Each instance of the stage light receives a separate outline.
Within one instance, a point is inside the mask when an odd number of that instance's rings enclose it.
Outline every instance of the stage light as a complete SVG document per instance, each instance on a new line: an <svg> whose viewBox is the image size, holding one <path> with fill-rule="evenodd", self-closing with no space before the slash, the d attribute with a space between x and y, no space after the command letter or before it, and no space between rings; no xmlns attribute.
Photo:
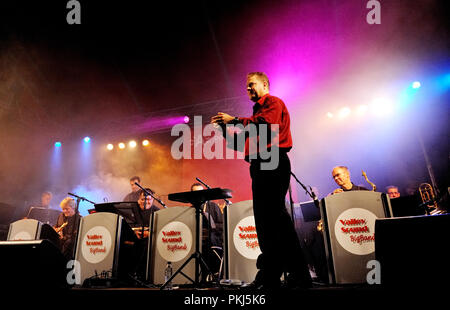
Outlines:
<svg viewBox="0 0 450 310"><path fill-rule="evenodd" d="M131 140L128 145L129 145L130 148L135 148L137 145L136 141L132 140Z"/></svg>
<svg viewBox="0 0 450 310"><path fill-rule="evenodd" d="M447 91L450 87L450 74L446 73L448 74L443 74L434 79L433 84L435 90L440 92L445 91Z"/></svg>
<svg viewBox="0 0 450 310"><path fill-rule="evenodd" d="M351 109L347 107L342 107L344 108L341 108L339 112L339 116L340 118L344 118L348 116L351 112Z"/></svg>
<svg viewBox="0 0 450 310"><path fill-rule="evenodd" d="M62 146L62 143L58 141L59 142L55 142L54 146L58 148Z"/></svg>
<svg viewBox="0 0 450 310"><path fill-rule="evenodd" d="M369 109L367 105L362 105L358 106L358 107L356 111L358 115L362 115L366 113L368 109Z"/></svg>
<svg viewBox="0 0 450 310"><path fill-rule="evenodd" d="M373 114L380 116L388 115L389 114L393 111L393 107L391 102L388 100L384 98L375 98L370 105L370 109Z"/></svg>
<svg viewBox="0 0 450 310"><path fill-rule="evenodd" d="M84 142L87 143L89 143L91 139L89 139L91 138L87 136L84 138Z"/></svg>
<svg viewBox="0 0 450 310"><path fill-rule="evenodd" d="M184 123L189 123L190 119L188 116L185 116L183 119Z"/></svg>
<svg viewBox="0 0 450 310"><path fill-rule="evenodd" d="M326 114L328 118L333 118L334 117L333 113L329 112Z"/></svg>
<svg viewBox="0 0 450 310"><path fill-rule="evenodd" d="M414 81L412 84L412 88L415 89L417 89L421 87L421 83L418 81Z"/></svg>
<svg viewBox="0 0 450 310"><path fill-rule="evenodd" d="M148 146L150 144L149 140L146 139L142 141L142 145L144 146Z"/></svg>
<svg viewBox="0 0 450 310"><path fill-rule="evenodd" d="M125 143L122 142L118 144L119 149L124 149L125 147Z"/></svg>
<svg viewBox="0 0 450 310"><path fill-rule="evenodd" d="M106 150L110 150L110 151L114 149L114 145L112 144L108 144L106 148L108 149Z"/></svg>

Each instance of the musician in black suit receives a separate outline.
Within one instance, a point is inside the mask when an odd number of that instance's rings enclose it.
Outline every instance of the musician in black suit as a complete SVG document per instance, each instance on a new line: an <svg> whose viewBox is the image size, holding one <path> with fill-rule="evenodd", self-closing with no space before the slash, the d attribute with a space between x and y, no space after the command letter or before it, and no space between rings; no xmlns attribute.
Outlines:
<svg viewBox="0 0 450 310"><path fill-rule="evenodd" d="M140 209L140 214L143 220L143 227L132 227L138 239L136 243L135 252L136 265L135 268L135 276L143 281L145 279L146 265L146 257L148 245L149 230L150 218L152 213L158 211L160 208L153 204L154 198L150 195L146 195L145 191L140 188L137 192L139 197L137 201L139 205ZM154 191L149 188L144 189L154 195Z"/></svg>
<svg viewBox="0 0 450 310"><path fill-rule="evenodd" d="M139 197L137 201L139 205L140 209L140 214L143 220L143 224L144 228L148 228L149 226L150 221L150 217L152 213L157 211L161 209L153 203L155 201L151 195L147 195L146 199L145 197L145 193L141 188L138 192L138 197ZM148 238L148 229L144 231L144 235L142 235L142 230L138 229L135 230L135 231L138 238ZM154 192L151 188L146 188L146 190L152 194L154 194ZM147 201L144 200L147 199Z"/></svg>

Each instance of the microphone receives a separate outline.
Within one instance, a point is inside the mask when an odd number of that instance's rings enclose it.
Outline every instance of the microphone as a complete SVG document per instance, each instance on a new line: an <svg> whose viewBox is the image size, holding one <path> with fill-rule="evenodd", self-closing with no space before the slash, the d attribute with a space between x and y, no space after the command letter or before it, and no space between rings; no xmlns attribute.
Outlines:
<svg viewBox="0 0 450 310"><path fill-rule="evenodd" d="M311 186L309 186L313 200L318 200L317 196L316 195Z"/></svg>
<svg viewBox="0 0 450 310"><path fill-rule="evenodd" d="M317 208L320 208L319 203L319 201L311 186L309 186L309 187L311 191L311 195L313 199L314 203Z"/></svg>

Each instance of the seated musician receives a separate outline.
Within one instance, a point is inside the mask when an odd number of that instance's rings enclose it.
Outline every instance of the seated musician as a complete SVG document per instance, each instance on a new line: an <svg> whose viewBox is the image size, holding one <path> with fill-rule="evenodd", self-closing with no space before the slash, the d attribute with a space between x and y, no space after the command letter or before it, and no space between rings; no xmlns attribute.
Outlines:
<svg viewBox="0 0 450 310"><path fill-rule="evenodd" d="M73 259L74 255L74 244L75 244L78 232L78 227L81 216L79 213L75 214L76 204L75 200L69 197L65 197L61 202L60 205L62 212L59 216L56 224L54 228L56 232L60 235L61 241L61 250L63 255L68 259Z"/></svg>
<svg viewBox="0 0 450 310"><path fill-rule="evenodd" d="M223 216L221 208L215 203L211 201L207 201L202 207L203 216L202 221L202 229L203 233L202 240L202 253L206 260L209 268L214 274L218 272L220 267L220 261L216 254L211 249L215 249L216 253L219 252L222 256L223 238ZM203 184L198 183L191 184L191 191L204 190Z"/></svg>
<svg viewBox="0 0 450 310"><path fill-rule="evenodd" d="M52 209L50 204L53 196L51 192L46 191L41 194L41 201L39 205L31 205L24 219L34 219L39 221L45 223L49 224L53 226L56 222L56 215L57 211Z"/></svg>
<svg viewBox="0 0 450 310"><path fill-rule="evenodd" d="M138 203L140 208L141 214L143 221L143 226L139 227L132 227L135 233L139 240L136 244L135 251L135 256L136 264L134 268L134 276L139 279L144 280L145 278L146 266L146 258L148 243L149 231L150 217L152 213L159 210L159 207L153 204L154 200L152 196L148 195L146 196L144 191L141 189L138 191L139 195ZM154 191L149 188L145 188L146 191L154 194Z"/></svg>
<svg viewBox="0 0 450 310"><path fill-rule="evenodd" d="M350 177L350 173L348 168L344 166L337 166L333 168L332 172L332 176L334 180L339 187L332 192L331 195L344 192L351 191L368 190L367 188L360 186L358 186L352 183Z"/></svg>
<svg viewBox="0 0 450 310"><path fill-rule="evenodd" d="M151 213L159 210L161 209L157 206L153 204L154 200L152 196L148 195L147 196L147 202L145 202L145 193L141 188L138 192L139 194L137 203L138 202L143 220L144 232L141 228L142 227L137 227L133 228L138 238L148 238L149 234L148 230L150 219ZM153 190L149 188L146 188L147 191L153 194L155 194ZM143 231L143 235L142 236L142 231Z"/></svg>
<svg viewBox="0 0 450 310"><path fill-rule="evenodd" d="M388 195L390 199L392 199L400 197L400 193L398 187L391 185L386 187L386 192Z"/></svg>

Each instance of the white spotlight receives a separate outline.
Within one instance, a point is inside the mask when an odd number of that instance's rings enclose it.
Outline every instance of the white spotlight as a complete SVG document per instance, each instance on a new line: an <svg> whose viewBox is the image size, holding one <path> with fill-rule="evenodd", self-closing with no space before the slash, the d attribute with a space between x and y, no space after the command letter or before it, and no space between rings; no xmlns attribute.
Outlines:
<svg viewBox="0 0 450 310"><path fill-rule="evenodd" d="M137 145L136 141L132 140L129 142L129 147L131 148L135 148Z"/></svg>
<svg viewBox="0 0 450 310"><path fill-rule="evenodd" d="M393 111L393 106L391 102L388 99L384 98L375 98L370 105L370 109L373 114L379 116L383 116L391 114Z"/></svg>
<svg viewBox="0 0 450 310"><path fill-rule="evenodd" d="M348 107L345 107L341 108L339 112L339 116L340 118L344 118L348 116L351 112L351 109Z"/></svg>
<svg viewBox="0 0 450 310"><path fill-rule="evenodd" d="M360 105L359 107L358 105L357 111L356 111L358 115L363 115L368 111L369 107L366 105Z"/></svg>

